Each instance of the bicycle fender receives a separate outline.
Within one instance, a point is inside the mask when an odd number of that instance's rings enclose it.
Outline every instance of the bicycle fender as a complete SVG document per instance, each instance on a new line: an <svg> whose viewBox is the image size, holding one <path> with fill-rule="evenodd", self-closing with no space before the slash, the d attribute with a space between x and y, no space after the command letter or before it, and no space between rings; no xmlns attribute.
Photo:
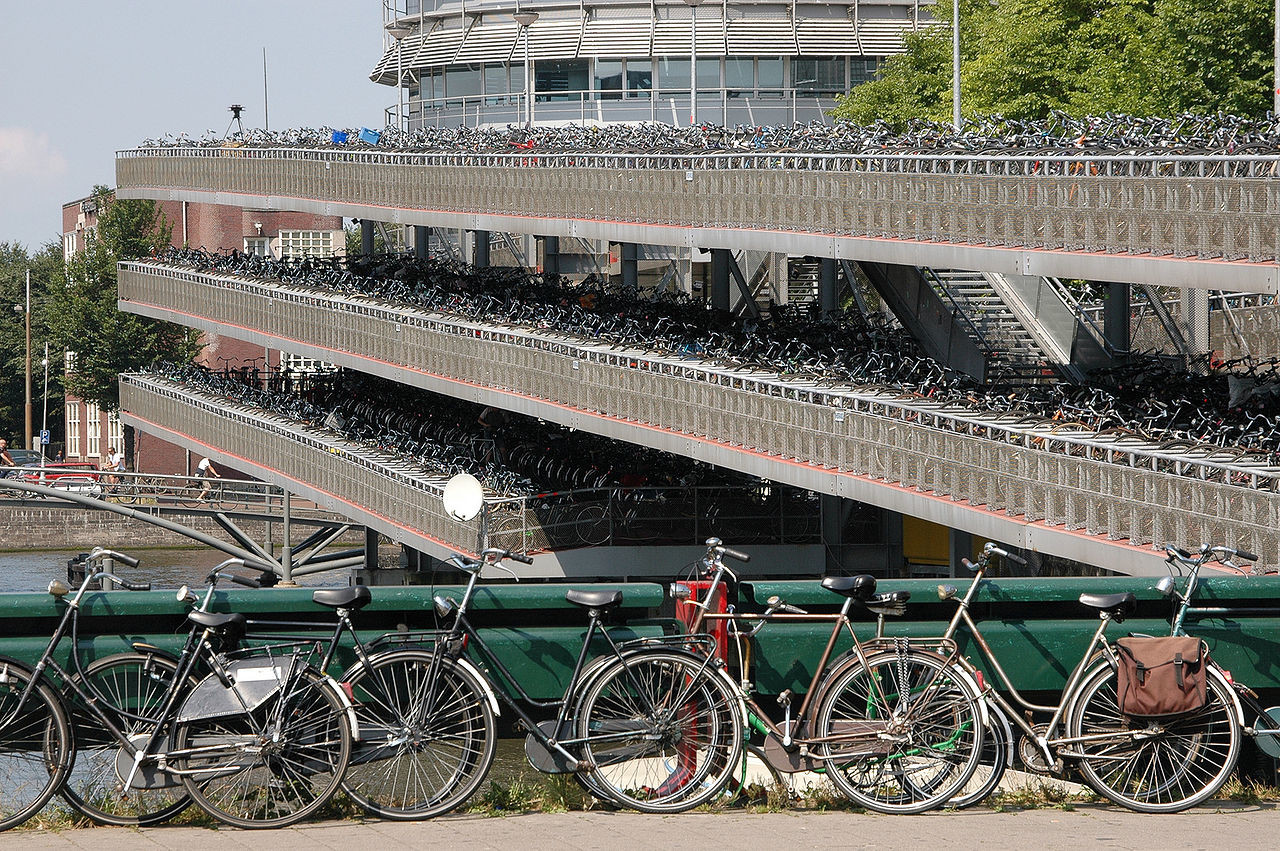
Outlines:
<svg viewBox="0 0 1280 851"><path fill-rule="evenodd" d="M356 711L347 687L326 673L323 677L324 684L336 695L343 706L349 721L352 741L357 742L361 740Z"/></svg>
<svg viewBox="0 0 1280 851"><path fill-rule="evenodd" d="M500 705L497 697L488 679L475 664L465 657L459 657L453 661L473 676L483 689L485 697L489 703L496 719L500 715Z"/></svg>

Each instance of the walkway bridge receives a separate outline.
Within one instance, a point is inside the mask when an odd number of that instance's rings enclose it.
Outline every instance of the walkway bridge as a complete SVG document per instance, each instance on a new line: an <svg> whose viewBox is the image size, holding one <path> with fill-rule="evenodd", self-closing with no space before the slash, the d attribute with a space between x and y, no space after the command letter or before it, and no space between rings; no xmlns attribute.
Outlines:
<svg viewBox="0 0 1280 851"><path fill-rule="evenodd" d="M981 413L875 388L827 385L626 350L529 330L479 324L374 300L145 263L121 264L119 286L122 309L313 357L403 383L714 463L780 482L877 505L1007 543L1135 574L1165 572L1158 548L1167 542L1220 542L1259 553L1266 564L1280 563L1280 471L1218 447L1149 444L1128 434L1088 432L1072 425ZM122 381L122 414L128 423L194 448L220 453L236 466L282 484L413 545L463 548L479 534L449 520L423 487L343 454L292 423L238 413L225 404L153 378L130 376Z"/></svg>
<svg viewBox="0 0 1280 851"><path fill-rule="evenodd" d="M162 528L231 556L245 559L247 564L275 573L287 582L297 576L337 569L362 568L377 562L376 541L340 514L322 509L288 490L260 481L213 479L206 494L203 489L206 479L194 476L102 472L98 474L37 481L0 478L0 506L78 508L90 511L104 511ZM190 523L205 518L225 534L226 540L210 535ZM348 542L352 535L364 535L362 548L334 551L333 546ZM245 527L252 523L265 531L258 541ZM310 531L301 541L294 537L295 526Z"/></svg>
<svg viewBox="0 0 1280 851"><path fill-rule="evenodd" d="M988 271L1008 275L1091 279L1247 292L1277 293L1280 270L1280 157L1141 155L987 156L982 155L719 153L698 155L410 153L333 150L183 147L128 150L116 155L119 197L165 199L312 212L403 224L708 249L751 250L905 266Z"/></svg>

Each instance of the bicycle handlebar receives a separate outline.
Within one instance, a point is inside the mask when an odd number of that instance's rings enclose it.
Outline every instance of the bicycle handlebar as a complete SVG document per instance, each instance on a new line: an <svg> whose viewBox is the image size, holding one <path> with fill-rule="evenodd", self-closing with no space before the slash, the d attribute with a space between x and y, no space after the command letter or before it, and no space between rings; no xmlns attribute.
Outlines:
<svg viewBox="0 0 1280 851"><path fill-rule="evenodd" d="M105 558L109 558L122 563L131 568L136 568L140 563L140 559L110 549L99 547L95 547L89 555L87 560L92 561L99 561Z"/></svg>
<svg viewBox="0 0 1280 851"><path fill-rule="evenodd" d="M114 574L105 571L101 571L92 575L87 579L86 584L96 579L106 579L112 581L123 589L129 591L151 591L151 582L132 582L123 579Z"/></svg>

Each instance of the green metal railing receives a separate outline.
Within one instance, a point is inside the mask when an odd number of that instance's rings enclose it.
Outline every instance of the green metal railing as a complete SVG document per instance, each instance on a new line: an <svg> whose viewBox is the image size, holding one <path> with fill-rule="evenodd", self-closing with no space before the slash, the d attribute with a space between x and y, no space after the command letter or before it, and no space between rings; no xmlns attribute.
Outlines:
<svg viewBox="0 0 1280 851"><path fill-rule="evenodd" d="M995 576L981 591L971 611L1017 687L1031 691L1060 689L1091 633L1096 615L1078 603L1079 593L1133 591L1140 601L1136 616L1111 630L1114 637L1130 631L1168 634L1170 603L1155 591L1152 579L1120 578L1004 579ZM558 695L569 675L586 626L586 614L564 601L565 584L489 585L476 592L471 616L489 642L537 698ZM1198 596L1216 606L1275 609L1277 614L1242 614L1199 621L1191 632L1206 639L1215 658L1240 681L1260 690L1280 690L1280 581L1272 578L1222 577L1205 579ZM88 659L127 650L134 640L177 649L184 610L170 591L134 592L88 593L81 622L81 651ZM755 682L763 693L805 688L812 673L805 660L818 659L830 629L826 624L768 624L756 637L751 658ZM433 593L459 595L460 587L374 587L373 602L355 617L364 637L429 630L437 626L430 602ZM62 605L46 594L0 594L0 654L31 663L43 650ZM243 612L253 618L314 619L317 638L329 635L332 614L311 602L308 588L220 592L214 610ZM887 634L922 636L940 635L956 604L938 600L936 580L883 580L880 589L912 591L907 617L888 622ZM664 587L653 582L594 586L624 590L624 608L612 619L619 638L675 631L678 623L664 618ZM740 586L739 605L743 611L762 610L768 597L776 593L792 604L814 611L838 607L842 600L813 581L749 581ZM869 621L859 627L859 635L872 636L876 625Z"/></svg>

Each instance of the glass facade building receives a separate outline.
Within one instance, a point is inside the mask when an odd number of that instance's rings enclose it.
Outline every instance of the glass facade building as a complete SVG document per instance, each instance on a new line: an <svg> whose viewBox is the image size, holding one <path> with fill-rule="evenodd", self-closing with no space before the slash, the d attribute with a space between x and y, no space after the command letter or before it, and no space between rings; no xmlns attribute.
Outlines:
<svg viewBox="0 0 1280 851"><path fill-rule="evenodd" d="M383 0L383 23L398 30L399 41L389 34L371 79L394 88L400 76L403 119L410 128L426 125L501 125L522 123L527 117L526 79L531 77L534 120L538 123L642 121L656 120L681 125L690 121L690 59L696 60L696 111L699 122L760 125L824 120L837 95L871 78L884 58L901 51L903 34L933 25L932 3L891 0L851 2L701 2L691 7L686 0L594 0L590 2L521 2L509 0ZM388 108L389 123L394 123L395 106ZM526 75L526 55L533 71Z"/></svg>

